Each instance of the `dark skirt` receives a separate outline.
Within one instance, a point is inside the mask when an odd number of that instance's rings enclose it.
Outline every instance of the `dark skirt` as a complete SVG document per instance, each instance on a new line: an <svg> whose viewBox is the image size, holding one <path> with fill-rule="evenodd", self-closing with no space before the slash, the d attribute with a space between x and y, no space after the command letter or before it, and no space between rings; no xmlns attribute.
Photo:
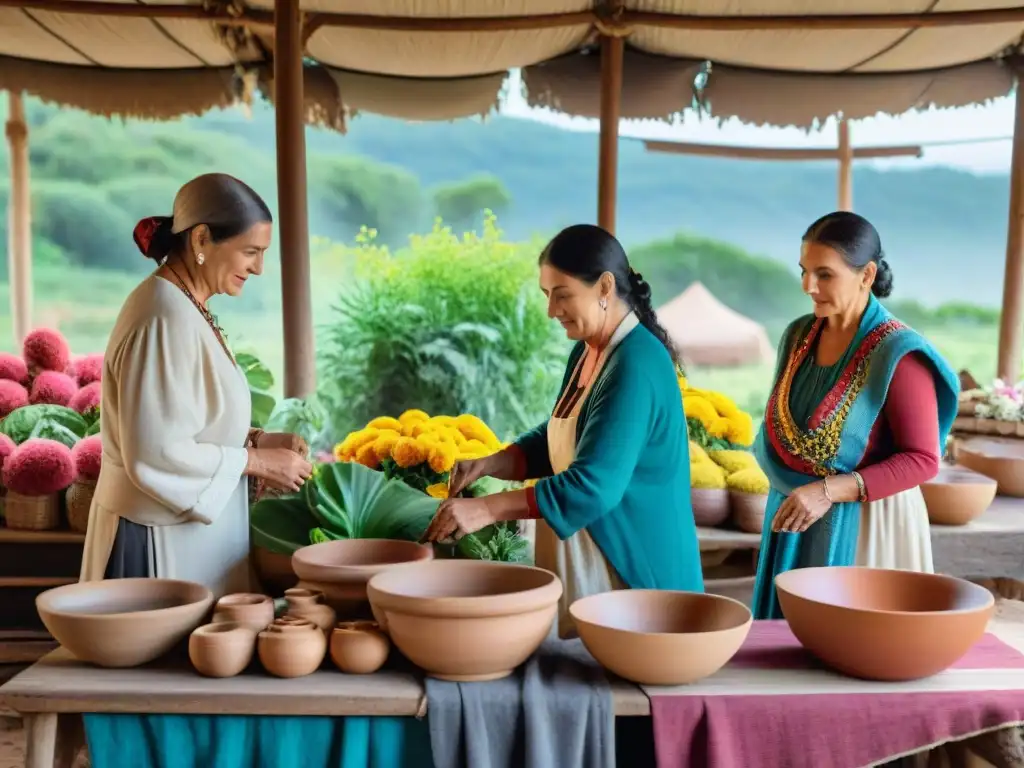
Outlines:
<svg viewBox="0 0 1024 768"><path fill-rule="evenodd" d="M155 575L151 570L152 531L150 527L133 522L119 517L117 532L104 574L104 579L131 578L147 578Z"/></svg>

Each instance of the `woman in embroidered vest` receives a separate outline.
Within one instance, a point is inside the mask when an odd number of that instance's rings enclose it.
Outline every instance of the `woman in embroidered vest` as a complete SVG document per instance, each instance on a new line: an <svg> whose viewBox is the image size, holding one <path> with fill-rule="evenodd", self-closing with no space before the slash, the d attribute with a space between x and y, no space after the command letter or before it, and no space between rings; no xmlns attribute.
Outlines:
<svg viewBox="0 0 1024 768"><path fill-rule="evenodd" d="M248 497L250 477L284 492L297 490L312 471L300 437L250 430L251 402L245 374L237 365L207 302L215 294L239 295L249 277L260 275L271 236L271 213L261 198L243 182L223 174L206 174L184 184L173 202L173 216L144 219L133 233L139 249L160 266L126 298L106 348L101 403L102 467L90 513L80 580L131 577L176 578L201 582L218 594L250 590Z"/></svg>
<svg viewBox="0 0 1024 768"><path fill-rule="evenodd" d="M782 336L774 387L754 450L771 483L754 596L756 618L782 618L772 579L780 573L798 567L856 565L932 572L929 524L919 485L937 475L941 453L957 410L959 380L937 351L920 335L893 317L878 300L892 293L892 271L884 257L878 232L865 218L849 212L835 212L816 221L804 234L800 260L804 291L813 301L813 314L794 321Z"/></svg>
<svg viewBox="0 0 1024 768"><path fill-rule="evenodd" d="M565 637L575 632L567 608L578 597L621 588L650 588L703 591L698 541L691 507L687 431L676 374L675 352L652 307L650 287L629 265L624 249L613 236L596 226L578 224L559 233L540 255L540 287L547 298L549 316L557 319L575 345L570 355L559 398L550 419L524 435L503 452L478 460L460 462L453 470L452 492L458 492L483 475L508 480L541 479L531 488L473 499L450 499L442 503L426 537L432 540L471 533L497 521L536 519L535 564L559 574L564 585L559 618L559 634Z"/></svg>

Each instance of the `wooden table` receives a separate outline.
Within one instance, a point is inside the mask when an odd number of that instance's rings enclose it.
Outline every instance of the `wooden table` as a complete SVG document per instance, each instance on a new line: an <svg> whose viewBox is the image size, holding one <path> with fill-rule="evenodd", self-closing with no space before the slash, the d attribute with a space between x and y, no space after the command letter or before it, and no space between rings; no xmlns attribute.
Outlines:
<svg viewBox="0 0 1024 768"><path fill-rule="evenodd" d="M161 663L137 669L104 669L81 663L61 648L47 656L0 688L0 704L23 714L26 737L26 768L52 768L57 748L57 714L108 713L160 714L346 716L423 716L426 712L426 694L421 678L411 672L385 671L369 676L346 675L326 668L304 678L278 679L258 671L227 679L207 679L193 672L186 661ZM639 688L623 681L612 682L615 716L649 716L649 700Z"/></svg>

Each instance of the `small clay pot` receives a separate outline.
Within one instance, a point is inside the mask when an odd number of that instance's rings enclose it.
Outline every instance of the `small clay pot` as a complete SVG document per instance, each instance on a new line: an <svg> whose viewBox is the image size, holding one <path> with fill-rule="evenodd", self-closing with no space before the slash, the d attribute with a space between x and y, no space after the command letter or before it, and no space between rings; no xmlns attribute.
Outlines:
<svg viewBox="0 0 1024 768"><path fill-rule="evenodd" d="M713 489L691 488L691 501L694 519L697 526L706 527L715 527L721 525L729 516L730 508L728 491L724 489Z"/></svg>
<svg viewBox="0 0 1024 768"><path fill-rule="evenodd" d="M288 678L300 677L311 674L319 668L325 657L327 646L327 639L323 631L313 622L295 617L286 617L276 621L258 634L257 649L259 658L267 672L277 677Z"/></svg>
<svg viewBox="0 0 1024 768"><path fill-rule="evenodd" d="M202 626L193 631L188 640L189 657L195 670L205 676L219 678L233 677L241 673L250 664L256 645L256 632L241 623L223 621Z"/></svg>
<svg viewBox="0 0 1024 768"><path fill-rule="evenodd" d="M288 603L287 615L312 621L324 632L329 634L337 620L337 613L331 606L326 604L323 592L309 589L293 588L285 591L285 597Z"/></svg>
<svg viewBox="0 0 1024 768"><path fill-rule="evenodd" d="M287 601L290 608L294 608L299 606L321 604L324 602L324 595L323 591L295 587L285 590L284 596Z"/></svg>
<svg viewBox="0 0 1024 768"><path fill-rule="evenodd" d="M749 533L758 534L762 533L768 496L764 494L758 494L729 490L729 497L732 520L740 530Z"/></svg>
<svg viewBox="0 0 1024 768"><path fill-rule="evenodd" d="M309 605L301 605L294 607L289 606L287 615L294 617L308 620L314 623L324 632L329 634L336 623L337 617L335 610L331 607L323 603Z"/></svg>
<svg viewBox="0 0 1024 768"><path fill-rule="evenodd" d="M375 622L361 621L340 623L333 630L330 637L330 657L339 670L348 674L372 674L381 668L388 658L390 647L390 640L377 627Z"/></svg>
<svg viewBox="0 0 1024 768"><path fill-rule="evenodd" d="M274 621L274 604L272 599L266 595L251 593L236 593L226 595L216 602L214 616L214 621L236 622L249 628L255 633L261 631Z"/></svg>

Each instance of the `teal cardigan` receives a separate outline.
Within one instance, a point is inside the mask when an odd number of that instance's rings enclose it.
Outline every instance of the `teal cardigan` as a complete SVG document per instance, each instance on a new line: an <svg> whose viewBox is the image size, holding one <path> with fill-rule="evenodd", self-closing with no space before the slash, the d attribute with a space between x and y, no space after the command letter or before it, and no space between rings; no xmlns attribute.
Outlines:
<svg viewBox="0 0 1024 768"><path fill-rule="evenodd" d="M515 442L526 457L528 478L541 478L534 487L536 505L542 517L563 541L585 528L626 585L631 588L653 588L704 592L699 549L691 503L688 436L680 391L672 359L660 341L641 324L632 330L612 351L583 404L577 424L576 459L566 471L553 475L547 447L547 421L522 436ZM579 342L570 355L561 390L567 386L585 345Z"/></svg>

